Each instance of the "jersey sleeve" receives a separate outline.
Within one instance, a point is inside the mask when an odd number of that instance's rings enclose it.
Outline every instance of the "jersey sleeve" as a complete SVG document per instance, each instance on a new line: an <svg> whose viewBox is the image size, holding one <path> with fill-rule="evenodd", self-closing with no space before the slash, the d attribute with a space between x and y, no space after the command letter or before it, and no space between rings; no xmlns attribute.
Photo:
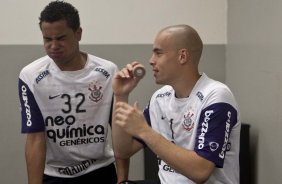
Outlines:
<svg viewBox="0 0 282 184"><path fill-rule="evenodd" d="M149 104L144 108L143 113L144 117L149 125L150 127L151 125L150 117L149 110ZM132 137L144 146L142 147L147 147L146 143L142 140L138 138L134 137Z"/></svg>
<svg viewBox="0 0 282 184"><path fill-rule="evenodd" d="M149 107L150 109L150 104L149 102L145 108L144 107L143 114L148 124L151 126L150 111Z"/></svg>
<svg viewBox="0 0 282 184"><path fill-rule="evenodd" d="M19 79L18 86L19 93L19 97L21 108L21 117L22 121L21 132L24 133L29 133L40 132L45 130L44 120L42 114L36 101L34 96L29 87L23 80Z"/></svg>
<svg viewBox="0 0 282 184"><path fill-rule="evenodd" d="M194 149L197 154L215 163L216 166L222 168L224 162L225 152L231 147L229 140L230 134L233 127L237 122L237 110L231 105L227 103L216 103L209 106L202 110L200 117L199 122L197 129L196 140Z"/></svg>

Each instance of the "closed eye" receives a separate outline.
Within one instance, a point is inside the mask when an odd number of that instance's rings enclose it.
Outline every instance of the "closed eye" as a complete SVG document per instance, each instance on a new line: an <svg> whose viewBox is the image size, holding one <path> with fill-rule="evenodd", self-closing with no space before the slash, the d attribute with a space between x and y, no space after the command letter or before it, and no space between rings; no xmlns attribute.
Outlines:
<svg viewBox="0 0 282 184"><path fill-rule="evenodd" d="M154 48L153 51L153 53L157 56L159 56L163 54L165 52L163 50L158 48Z"/></svg>
<svg viewBox="0 0 282 184"><path fill-rule="evenodd" d="M60 41L62 41L66 39L66 35L61 35L63 36L59 36L54 38L44 36L43 38L45 42L49 42L53 40Z"/></svg>

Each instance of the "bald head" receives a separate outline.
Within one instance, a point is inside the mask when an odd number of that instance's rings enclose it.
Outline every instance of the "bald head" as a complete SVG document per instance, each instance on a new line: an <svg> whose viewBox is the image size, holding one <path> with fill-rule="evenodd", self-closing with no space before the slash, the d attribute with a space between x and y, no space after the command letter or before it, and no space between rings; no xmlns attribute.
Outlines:
<svg viewBox="0 0 282 184"><path fill-rule="evenodd" d="M199 35L195 29L190 26L186 25L172 25L174 26L169 26L161 30L158 34L159 35L166 35L168 40L169 41L172 48L177 50L182 49L187 49L189 53L193 56L193 60L197 62L199 61L202 53L203 48L203 44L201 39Z"/></svg>

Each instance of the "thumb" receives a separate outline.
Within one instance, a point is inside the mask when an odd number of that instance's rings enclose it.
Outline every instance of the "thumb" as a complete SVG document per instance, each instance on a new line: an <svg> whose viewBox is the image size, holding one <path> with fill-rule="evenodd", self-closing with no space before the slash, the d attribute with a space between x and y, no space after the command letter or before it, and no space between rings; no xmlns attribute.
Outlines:
<svg viewBox="0 0 282 184"><path fill-rule="evenodd" d="M139 104L136 100L134 103L134 109L139 110Z"/></svg>

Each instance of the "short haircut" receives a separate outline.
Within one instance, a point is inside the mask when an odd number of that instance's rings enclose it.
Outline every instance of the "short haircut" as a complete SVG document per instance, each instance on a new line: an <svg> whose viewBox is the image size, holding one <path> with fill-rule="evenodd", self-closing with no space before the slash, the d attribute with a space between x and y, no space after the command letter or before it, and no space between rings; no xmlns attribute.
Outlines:
<svg viewBox="0 0 282 184"><path fill-rule="evenodd" d="M76 31L80 26L80 20L78 10L72 5L70 3L58 0L57 0L49 3L43 10L40 15L39 19L39 23L40 29L43 22L53 23L53 22L61 20L66 20L68 26L74 31Z"/></svg>

